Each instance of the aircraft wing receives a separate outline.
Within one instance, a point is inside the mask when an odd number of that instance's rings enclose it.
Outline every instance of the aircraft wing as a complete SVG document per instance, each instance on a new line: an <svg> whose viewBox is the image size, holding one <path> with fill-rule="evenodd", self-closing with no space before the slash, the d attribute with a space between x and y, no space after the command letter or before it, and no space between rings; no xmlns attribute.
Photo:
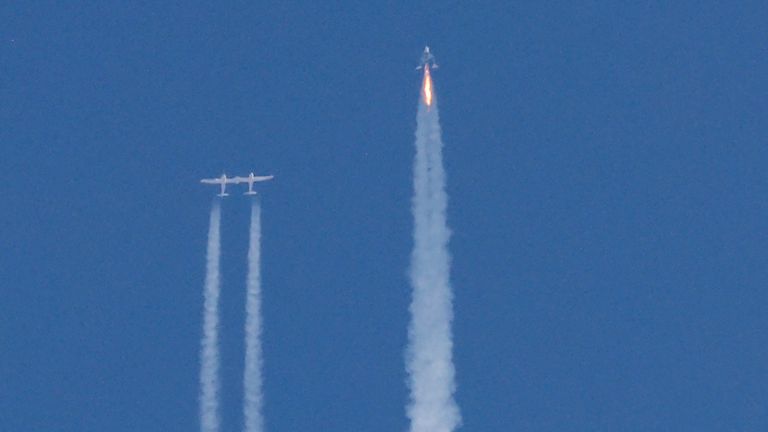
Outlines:
<svg viewBox="0 0 768 432"><path fill-rule="evenodd" d="M274 178L273 174L268 176L254 176L254 181L258 182L263 181L270 180Z"/></svg>
<svg viewBox="0 0 768 432"><path fill-rule="evenodd" d="M238 184L242 182L246 182L247 180L247 178L239 177L234 177L230 178L227 178L226 181L227 184Z"/></svg>
<svg viewBox="0 0 768 432"><path fill-rule="evenodd" d="M221 184L224 182L219 178L215 178L217 179L201 179L201 183L208 184Z"/></svg>

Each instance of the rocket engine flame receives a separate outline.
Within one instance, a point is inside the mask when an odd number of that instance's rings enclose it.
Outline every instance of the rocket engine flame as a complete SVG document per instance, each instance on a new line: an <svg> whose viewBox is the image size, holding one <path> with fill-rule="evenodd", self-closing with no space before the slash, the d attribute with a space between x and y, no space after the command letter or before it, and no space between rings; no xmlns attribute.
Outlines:
<svg viewBox="0 0 768 432"><path fill-rule="evenodd" d="M422 95L424 103L429 107L432 103L433 95L433 88L429 67L428 63L424 68L424 76L422 88Z"/></svg>

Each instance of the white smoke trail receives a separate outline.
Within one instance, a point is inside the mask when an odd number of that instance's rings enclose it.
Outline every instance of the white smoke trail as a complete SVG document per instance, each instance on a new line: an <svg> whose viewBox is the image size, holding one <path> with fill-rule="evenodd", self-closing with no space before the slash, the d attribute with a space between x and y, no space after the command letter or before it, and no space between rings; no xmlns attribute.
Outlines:
<svg viewBox="0 0 768 432"><path fill-rule="evenodd" d="M420 103L417 120L416 153L414 164L414 184L413 213L415 225L410 277L413 288L413 296L410 308L411 316L407 354L407 370L409 374L410 400L407 412L411 422L410 432L451 432L461 424L459 409L453 397L455 390L455 371L452 359L452 295L449 279L449 264L450 258L447 247L450 234L446 220L447 196L445 192L445 176L442 159L442 144L436 100L430 107Z"/></svg>
<svg viewBox="0 0 768 432"><path fill-rule="evenodd" d="M206 274L204 292L203 332L201 346L200 397L199 395L201 432L218 432L220 428L219 409L219 357L218 334L219 312L220 278L219 266L220 262L220 202L216 199L211 208L206 261Z"/></svg>
<svg viewBox="0 0 768 432"><path fill-rule="evenodd" d="M252 200L251 214L250 239L248 258L247 292L246 309L245 340L244 404L244 432L262 432L264 428L262 410L263 399L262 388L262 372L261 333L262 329L261 310L260 246L261 235L260 216L260 205L257 197Z"/></svg>

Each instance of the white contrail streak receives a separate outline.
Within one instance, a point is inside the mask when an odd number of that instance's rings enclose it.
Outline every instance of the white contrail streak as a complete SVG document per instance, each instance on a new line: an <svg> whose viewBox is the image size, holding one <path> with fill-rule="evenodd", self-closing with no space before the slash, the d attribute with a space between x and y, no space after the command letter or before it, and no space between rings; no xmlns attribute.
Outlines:
<svg viewBox="0 0 768 432"><path fill-rule="evenodd" d="M206 261L206 274L204 290L203 332L201 346L200 394L199 398L200 408L200 423L202 432L218 432L220 428L219 407L219 355L218 336L219 314L220 277L219 267L220 261L220 202L216 199L211 208Z"/></svg>
<svg viewBox="0 0 768 432"><path fill-rule="evenodd" d="M410 403L407 410L411 423L410 432L451 432L461 424L461 417L453 395L455 391L455 371L452 359L452 294L449 279L449 265L450 258L447 247L450 234L446 220L447 197L445 190L445 176L442 159L442 143L436 102L432 100L431 107L420 102L417 120L413 208L414 224L414 248L412 253L410 277L413 289L413 297L410 307L411 319L406 357L410 391Z"/></svg>
<svg viewBox="0 0 768 432"><path fill-rule="evenodd" d="M263 364L261 342L260 338L262 330L261 307L260 247L261 236L260 215L260 205L257 197L252 200L251 214L250 239L248 255L247 293L246 306L245 345L244 400L244 432L262 432L264 428L262 410L263 401L262 386L262 368Z"/></svg>

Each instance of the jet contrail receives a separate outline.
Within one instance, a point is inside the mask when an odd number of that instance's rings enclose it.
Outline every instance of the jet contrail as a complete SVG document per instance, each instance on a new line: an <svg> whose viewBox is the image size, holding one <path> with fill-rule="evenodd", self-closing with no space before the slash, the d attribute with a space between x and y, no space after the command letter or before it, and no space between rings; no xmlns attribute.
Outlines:
<svg viewBox="0 0 768 432"><path fill-rule="evenodd" d="M262 432L264 428L262 410L263 399L262 388L262 372L261 333L262 329L261 308L260 247L261 234L260 217L260 205L257 197L252 200L251 214L250 239L248 255L247 293L246 306L244 394L244 432Z"/></svg>
<svg viewBox="0 0 768 432"><path fill-rule="evenodd" d="M453 395L455 388L455 371L452 359L452 294L449 279L449 264L450 258L447 247L450 234L446 221L447 196L445 190L445 176L442 159L442 144L437 106L433 93L428 63L425 68L421 102L418 109L416 137L416 153L414 163L414 193L412 205L414 220L414 246L411 259L410 275L413 293L410 309L409 345L406 352L407 370L409 374L410 400L407 412L411 421L410 432L451 432L461 424L461 416Z"/></svg>
<svg viewBox="0 0 768 432"><path fill-rule="evenodd" d="M206 274L204 290L203 332L201 346L200 395L199 397L201 432L218 432L220 428L219 407L219 355L218 336L220 281L219 267L220 259L220 200L215 199L211 208L206 261Z"/></svg>

